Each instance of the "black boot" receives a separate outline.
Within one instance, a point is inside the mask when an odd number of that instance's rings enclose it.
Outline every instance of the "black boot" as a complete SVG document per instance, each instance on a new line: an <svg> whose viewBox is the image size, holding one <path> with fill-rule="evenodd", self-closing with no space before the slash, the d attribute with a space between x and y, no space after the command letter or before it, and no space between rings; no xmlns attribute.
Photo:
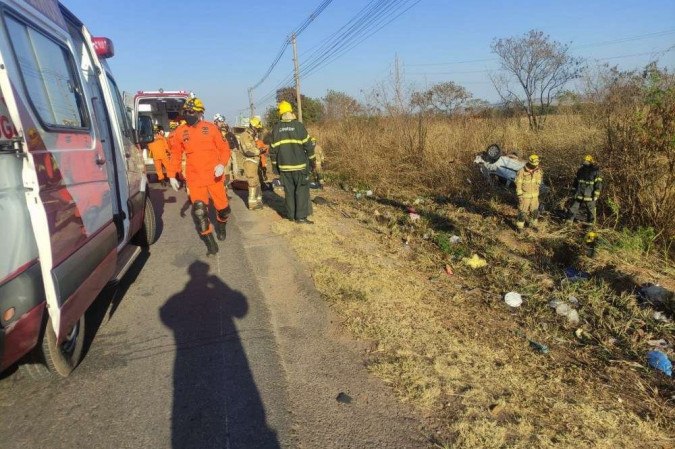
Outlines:
<svg viewBox="0 0 675 449"><path fill-rule="evenodd" d="M211 233L201 236L202 240L205 242L207 249L207 256L214 255L218 253L219 249L218 245L216 241L212 232Z"/></svg>
<svg viewBox="0 0 675 449"><path fill-rule="evenodd" d="M216 221L216 226L217 240L222 241L226 239L226 222L224 222Z"/></svg>

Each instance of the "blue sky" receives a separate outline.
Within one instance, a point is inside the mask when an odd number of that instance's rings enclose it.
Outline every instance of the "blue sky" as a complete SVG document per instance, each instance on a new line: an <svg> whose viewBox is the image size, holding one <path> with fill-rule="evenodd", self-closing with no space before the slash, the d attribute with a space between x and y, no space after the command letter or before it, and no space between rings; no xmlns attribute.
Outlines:
<svg viewBox="0 0 675 449"><path fill-rule="evenodd" d="M559 42L571 42L572 54L630 69L643 66L657 54L675 45L675 2L671 0L502 1L490 0L423 0L330 64L319 67L301 82L303 94L313 97L323 97L328 89L342 91L360 99L379 82L386 79L397 54L408 82L420 88L442 81L453 81L465 87L477 97L492 101L499 99L486 73L498 67L489 47L494 38L521 35L531 29L540 29ZM247 88L259 81L278 53L287 35L299 26L322 1L316 0L236 2L221 0L167 0L159 1L137 0L96 1L88 0L62 0L65 5L86 23L93 35L110 37L115 43L116 55L110 62L122 90L192 90L205 101L208 118L219 111L231 121L248 106ZM356 15L371 0L335 0L297 37L300 63L322 42ZM255 92L256 101L274 91L275 87L292 73L292 54L290 46L269 77ZM675 48L659 57L662 66L675 68ZM256 105L258 112L273 102Z"/></svg>

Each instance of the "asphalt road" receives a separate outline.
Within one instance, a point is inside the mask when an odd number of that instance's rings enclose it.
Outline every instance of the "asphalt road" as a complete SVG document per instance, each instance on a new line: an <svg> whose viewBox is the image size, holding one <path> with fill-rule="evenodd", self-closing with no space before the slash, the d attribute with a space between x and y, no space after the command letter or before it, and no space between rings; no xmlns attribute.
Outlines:
<svg viewBox="0 0 675 449"><path fill-rule="evenodd" d="M159 241L136 262L118 289L105 291L87 314L87 352L80 366L67 378L43 382L33 381L18 371L4 374L0 382L0 447L5 449L24 448L362 448L416 448L425 446L419 423L411 411L398 404L385 387L366 373L357 343L345 338L285 242L269 230L270 223L281 218L272 210L248 211L240 197L230 191L233 216L217 257L207 257L205 247L195 233L185 193L158 188L151 193L160 229Z"/></svg>

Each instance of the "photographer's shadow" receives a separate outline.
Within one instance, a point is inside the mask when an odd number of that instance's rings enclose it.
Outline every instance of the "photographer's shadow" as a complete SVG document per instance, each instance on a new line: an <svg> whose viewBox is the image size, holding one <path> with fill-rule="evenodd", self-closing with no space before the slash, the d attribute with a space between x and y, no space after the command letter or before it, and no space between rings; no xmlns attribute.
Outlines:
<svg viewBox="0 0 675 449"><path fill-rule="evenodd" d="M240 292L232 290L218 277L209 273L209 265L197 260L188 269L191 277L184 289L169 299L160 310L161 321L174 332L176 351L174 371L174 391L172 417L172 445L173 449L244 448L280 448L275 432L267 426L264 407L251 373L247 359L233 320L243 318L248 312L248 302Z"/></svg>

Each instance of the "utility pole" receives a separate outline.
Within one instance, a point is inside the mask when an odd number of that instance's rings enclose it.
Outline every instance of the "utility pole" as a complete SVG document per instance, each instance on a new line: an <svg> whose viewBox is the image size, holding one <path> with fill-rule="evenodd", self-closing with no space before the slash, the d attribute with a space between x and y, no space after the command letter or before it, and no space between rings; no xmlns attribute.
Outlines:
<svg viewBox="0 0 675 449"><path fill-rule="evenodd" d="M254 115L255 110L254 107L253 94L253 90L254 89L250 88L248 90L249 101L250 111L250 117L253 117Z"/></svg>
<svg viewBox="0 0 675 449"><path fill-rule="evenodd" d="M294 74L296 94L296 99L298 114L298 119L301 123L303 121L302 116L302 109L300 88L300 84L299 67L297 51L296 39L296 35L294 32L291 36L291 41L293 49L294 70Z"/></svg>

